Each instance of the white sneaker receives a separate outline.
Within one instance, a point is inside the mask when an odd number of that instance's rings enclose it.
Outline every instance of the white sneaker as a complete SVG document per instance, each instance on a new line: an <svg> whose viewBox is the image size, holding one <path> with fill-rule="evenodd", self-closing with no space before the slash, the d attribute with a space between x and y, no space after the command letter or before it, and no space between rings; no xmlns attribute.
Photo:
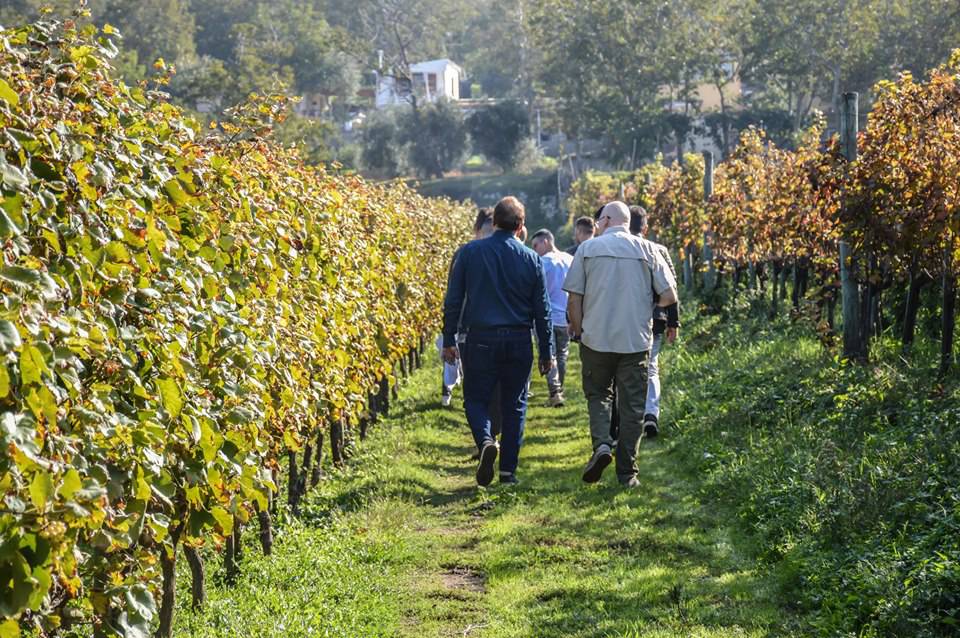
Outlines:
<svg viewBox="0 0 960 638"><path fill-rule="evenodd" d="M442 406L445 407L450 407L452 400L452 395L443 395L441 401Z"/></svg>

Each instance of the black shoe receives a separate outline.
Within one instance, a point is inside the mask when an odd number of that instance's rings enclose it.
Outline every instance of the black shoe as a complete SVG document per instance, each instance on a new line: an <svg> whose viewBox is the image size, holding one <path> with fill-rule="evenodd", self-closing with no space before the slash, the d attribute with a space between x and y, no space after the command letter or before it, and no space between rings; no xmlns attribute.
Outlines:
<svg viewBox="0 0 960 638"><path fill-rule="evenodd" d="M479 486L487 486L492 482L494 475L494 466L498 449L496 443L490 441L485 444L480 452L479 464L476 473L476 480Z"/></svg>
<svg viewBox="0 0 960 638"><path fill-rule="evenodd" d="M645 438L650 439L656 438L659 434L657 417L651 414L644 415L644 432Z"/></svg>
<svg viewBox="0 0 960 638"><path fill-rule="evenodd" d="M514 473L510 473L500 472L499 476L499 480L500 484L507 485L518 485L519 482Z"/></svg>
<svg viewBox="0 0 960 638"><path fill-rule="evenodd" d="M613 458L610 449L606 444L602 444L597 449L586 466L582 476L582 480L587 483L595 483L599 481L605 468L610 464Z"/></svg>

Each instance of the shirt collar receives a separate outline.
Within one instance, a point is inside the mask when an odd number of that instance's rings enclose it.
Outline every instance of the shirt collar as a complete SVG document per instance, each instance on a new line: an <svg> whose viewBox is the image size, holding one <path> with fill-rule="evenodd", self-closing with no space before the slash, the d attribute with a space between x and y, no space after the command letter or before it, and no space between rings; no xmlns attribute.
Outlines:
<svg viewBox="0 0 960 638"><path fill-rule="evenodd" d="M508 239L515 236L514 232L508 230L498 229L493 233L492 237L496 237L502 239Z"/></svg>
<svg viewBox="0 0 960 638"><path fill-rule="evenodd" d="M629 229L625 226L615 226L606 229L602 235L617 233L629 233Z"/></svg>

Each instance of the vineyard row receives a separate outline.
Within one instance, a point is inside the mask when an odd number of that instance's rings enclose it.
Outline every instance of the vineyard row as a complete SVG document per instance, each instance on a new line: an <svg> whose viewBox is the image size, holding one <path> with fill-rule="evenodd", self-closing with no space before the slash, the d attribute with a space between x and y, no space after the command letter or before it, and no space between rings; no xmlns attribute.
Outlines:
<svg viewBox="0 0 960 638"><path fill-rule="evenodd" d="M270 551L270 522L282 458L290 459L288 497L293 507L318 474L325 435L335 462L341 462L349 429L361 432L386 408L397 369L417 366L426 336L434 333L449 261L470 223L466 209L445 201L423 199L402 184L379 185L303 165L294 152L263 140L286 106L282 98L254 98L207 131L145 86L130 87L111 78L110 59L118 52L108 34L52 22L0 31L0 239L3 243L0 320L0 636L47 635L147 636L159 622L159 636L172 633L175 560L184 552L194 573L195 601L202 600L203 571L199 548L225 548L228 573L234 566L239 528L259 518L264 551Z"/></svg>
<svg viewBox="0 0 960 638"><path fill-rule="evenodd" d="M847 95L839 135L824 139L825 123L820 117L799 138L796 150L775 147L758 128L745 130L735 151L714 170L711 156L689 155L669 168L654 162L631 174L615 176L589 175L574 185L570 206L574 214L591 214L597 205L619 195L647 206L658 241L678 251L687 283L700 271L708 295L727 278L733 287L755 285L758 278L772 282L774 308L785 291L787 270L793 271L795 305L805 298L814 305L814 315L826 333L835 328L835 309L842 296L844 348L850 358L867 359L870 336L882 330L884 292L902 288L906 307L899 321L903 343L907 348L914 338L920 288L939 279L942 283L943 332L941 370L945 373L953 360L952 343L960 219L960 49L949 62L920 82L909 74L879 84L865 130L858 132L855 95Z"/></svg>

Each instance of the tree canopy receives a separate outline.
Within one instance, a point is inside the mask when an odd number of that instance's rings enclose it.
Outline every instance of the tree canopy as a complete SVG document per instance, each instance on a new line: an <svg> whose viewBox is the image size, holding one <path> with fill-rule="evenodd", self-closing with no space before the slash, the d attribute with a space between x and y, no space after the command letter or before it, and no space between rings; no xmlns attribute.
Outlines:
<svg viewBox="0 0 960 638"><path fill-rule="evenodd" d="M795 144L818 110L834 114L842 91L861 91L868 110L876 82L907 70L918 76L946 61L951 49L960 45L960 4L953 0L674 0L331 0L89 0L90 21L115 26L126 38L117 65L128 80L147 76L159 57L178 69L168 89L183 104L211 103L221 111L253 92L266 92L284 84L290 94L339 96L345 104L356 100L358 87L376 73L404 75L415 61L448 57L465 67L471 83L486 97L517 101L531 117L538 105L550 104L551 120L571 138L602 138L613 159L650 157L657 151L682 151L687 137L698 131L712 136L725 155L734 149L737 132L758 124L782 144ZM77 0L7 0L0 9L0 24L22 23L39 15L41 6L51 5L57 14L76 9ZM720 104L703 104L704 85L720 96Z"/></svg>

